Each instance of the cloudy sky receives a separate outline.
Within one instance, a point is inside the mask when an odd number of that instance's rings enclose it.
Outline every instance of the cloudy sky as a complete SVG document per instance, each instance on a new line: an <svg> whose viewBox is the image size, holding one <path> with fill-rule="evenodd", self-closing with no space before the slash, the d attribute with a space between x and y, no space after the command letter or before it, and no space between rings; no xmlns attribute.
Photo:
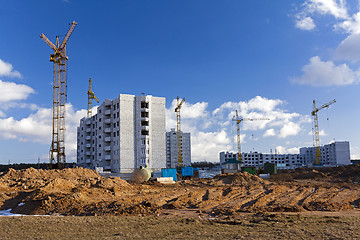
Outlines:
<svg viewBox="0 0 360 240"><path fill-rule="evenodd" d="M165 0L144 0L96 1L54 0L24 1L0 0L0 163L48 161L48 154L51 141L52 67L49 56L53 51L38 37L42 32L53 42L58 35L61 39L67 31L71 22L75 20L78 24L68 43L68 92L66 146L68 162L76 160L76 128L80 119L86 115L88 78L93 78L93 90L100 101L116 98L120 93L139 95L146 94L166 97L167 129L176 128L175 99L178 95L187 99L182 111L182 130L192 133L192 161L218 161L219 151L236 151L236 126L232 119L237 109L241 118L265 118L270 120L254 121L242 121L241 126L242 150L268 153L276 149L281 153L297 153L300 146L312 146L313 142L311 110L314 99L318 107L336 98L336 103L319 112L320 139L322 145L334 141L350 141L352 159L360 158L359 95L360 67L360 2L356 0L280 0L276 1L198 0L171 1Z"/></svg>

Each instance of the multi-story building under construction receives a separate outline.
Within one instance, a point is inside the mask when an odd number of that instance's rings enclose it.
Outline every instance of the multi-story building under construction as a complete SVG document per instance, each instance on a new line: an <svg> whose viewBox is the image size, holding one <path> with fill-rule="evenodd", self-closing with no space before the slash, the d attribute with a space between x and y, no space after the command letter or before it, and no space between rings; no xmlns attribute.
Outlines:
<svg viewBox="0 0 360 240"><path fill-rule="evenodd" d="M166 132L166 167L169 168L175 168L178 164L178 143L177 132L174 128L170 130L172 131ZM186 166L191 166L191 144L190 133L187 133L181 132L181 143L182 153L183 165Z"/></svg>
<svg viewBox="0 0 360 240"><path fill-rule="evenodd" d="M77 162L78 166L89 168L101 167L106 171L110 171L116 173L128 173L141 166L146 166L157 171L166 167L165 120L165 98L161 97L145 96L137 96L125 94L120 94L119 97L113 100L105 100L97 109L97 113L93 116L81 119L77 132Z"/></svg>
<svg viewBox="0 0 360 240"><path fill-rule="evenodd" d="M279 169L292 169L301 167L312 166L314 162L316 150L315 147L301 147L298 154L259 153L259 152L242 153L242 163L244 167L251 166L256 167L261 166L263 167L266 162L278 164L277 165ZM349 142L345 141L335 141L337 142L330 143L320 147L321 153L321 166L333 166L346 165L350 164L350 151ZM227 152L220 152L220 165L231 159L237 159L237 153Z"/></svg>

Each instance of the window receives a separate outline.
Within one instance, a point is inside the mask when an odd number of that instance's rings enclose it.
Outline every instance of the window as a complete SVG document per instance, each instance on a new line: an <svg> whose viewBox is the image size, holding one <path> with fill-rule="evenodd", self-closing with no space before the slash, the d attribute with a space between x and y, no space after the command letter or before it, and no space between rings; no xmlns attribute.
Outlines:
<svg viewBox="0 0 360 240"><path fill-rule="evenodd" d="M141 104L141 108L149 108L149 103L144 101L142 101Z"/></svg>
<svg viewBox="0 0 360 240"><path fill-rule="evenodd" d="M99 148L101 148L101 144L99 144Z"/></svg>
<svg viewBox="0 0 360 240"><path fill-rule="evenodd" d="M147 121L141 121L141 126L149 126L149 122Z"/></svg>
<svg viewBox="0 0 360 240"><path fill-rule="evenodd" d="M142 130L141 133L141 135L149 135L149 131L145 130Z"/></svg>
<svg viewBox="0 0 360 240"><path fill-rule="evenodd" d="M101 113L101 109L99 109L99 113Z"/></svg>
<svg viewBox="0 0 360 240"><path fill-rule="evenodd" d="M117 126L119 126L119 120L117 123Z"/></svg>
<svg viewBox="0 0 360 240"><path fill-rule="evenodd" d="M116 123L114 123L113 127L114 125L114 129L116 127Z"/></svg>
<svg viewBox="0 0 360 240"><path fill-rule="evenodd" d="M113 109L116 110L116 105L114 103Z"/></svg>
<svg viewBox="0 0 360 240"><path fill-rule="evenodd" d="M99 130L101 130L101 126L100 125Z"/></svg>
<svg viewBox="0 0 360 240"><path fill-rule="evenodd" d="M117 109L119 109L119 103L117 103Z"/></svg>
<svg viewBox="0 0 360 240"><path fill-rule="evenodd" d="M119 136L119 131L117 131L117 136Z"/></svg>
<svg viewBox="0 0 360 240"><path fill-rule="evenodd" d="M99 118L99 122L101 122L101 118Z"/></svg>
<svg viewBox="0 0 360 240"><path fill-rule="evenodd" d="M116 132L114 132L113 135L113 137L116 137Z"/></svg>
<svg viewBox="0 0 360 240"><path fill-rule="evenodd" d="M119 118L119 112L117 112L117 118Z"/></svg>
<svg viewBox="0 0 360 240"><path fill-rule="evenodd" d="M147 112L141 112L141 117L149 117L149 113Z"/></svg>
<svg viewBox="0 0 360 240"><path fill-rule="evenodd" d="M113 118L116 118L116 114L114 112Z"/></svg>

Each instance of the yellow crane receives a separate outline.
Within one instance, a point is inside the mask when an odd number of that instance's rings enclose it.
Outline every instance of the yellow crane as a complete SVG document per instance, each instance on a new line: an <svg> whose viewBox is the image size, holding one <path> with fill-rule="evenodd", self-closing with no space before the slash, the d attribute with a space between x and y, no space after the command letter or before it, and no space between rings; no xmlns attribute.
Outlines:
<svg viewBox="0 0 360 240"><path fill-rule="evenodd" d="M182 142L181 131L180 110L182 106L182 105L185 101L185 98L184 98L180 101L179 97L177 97L177 105L175 109L175 111L177 114L177 139L178 157L178 166L183 166L182 151Z"/></svg>
<svg viewBox="0 0 360 240"><path fill-rule="evenodd" d="M336 102L336 101L334 98L333 100L317 108L315 102L315 100L313 100L313 110L311 113L314 119L314 133L315 137L314 140L314 144L316 151L314 163L314 165L320 165L321 163L321 159L320 142L319 135L318 116L318 111L322 109L327 108L332 104Z"/></svg>
<svg viewBox="0 0 360 240"><path fill-rule="evenodd" d="M93 79L89 78L89 88L87 92L88 98L88 107L87 116L89 119L92 115L92 101L93 99L97 101L98 104L99 102L98 98L97 98L92 90L92 80Z"/></svg>
<svg viewBox="0 0 360 240"><path fill-rule="evenodd" d="M238 161L242 162L241 152L241 148L240 131L240 123L243 121L249 121L266 120L271 120L267 118L240 118L238 114L238 112L236 109L236 116L234 116L232 120L236 122L237 128L237 137L238 157Z"/></svg>
<svg viewBox="0 0 360 240"><path fill-rule="evenodd" d="M56 36L56 43L54 44L42 33L39 37L55 52L52 54L50 54L50 61L53 62L53 104L52 141L49 154L50 162L50 168L53 168L53 164L56 158L57 168L62 168L66 161L65 152L65 107L67 95L66 73L67 63L68 58L66 54L66 45L69 38L77 24L74 20L71 25L61 44L60 44L59 40L59 36Z"/></svg>

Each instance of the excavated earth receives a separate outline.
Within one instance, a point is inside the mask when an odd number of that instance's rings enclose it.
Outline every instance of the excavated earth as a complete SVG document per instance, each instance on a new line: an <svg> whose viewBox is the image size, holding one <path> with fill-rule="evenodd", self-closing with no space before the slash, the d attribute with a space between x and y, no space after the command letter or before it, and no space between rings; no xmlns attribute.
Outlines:
<svg viewBox="0 0 360 240"><path fill-rule="evenodd" d="M78 168L59 170L37 170L32 168L16 171L12 169L0 176L0 210L12 209L12 213L36 215L67 215L86 216L109 215L152 215L186 210L216 216L228 216L235 215L240 212L265 212L344 211L358 209L360 202L360 165L351 165L351 166L332 168L300 169L281 173L273 176L270 180L264 180L258 177L247 173L221 174L212 179L196 179L180 181L172 185L165 185L155 182L147 182L142 184L130 183L117 177L104 178L94 171L82 168Z"/></svg>

